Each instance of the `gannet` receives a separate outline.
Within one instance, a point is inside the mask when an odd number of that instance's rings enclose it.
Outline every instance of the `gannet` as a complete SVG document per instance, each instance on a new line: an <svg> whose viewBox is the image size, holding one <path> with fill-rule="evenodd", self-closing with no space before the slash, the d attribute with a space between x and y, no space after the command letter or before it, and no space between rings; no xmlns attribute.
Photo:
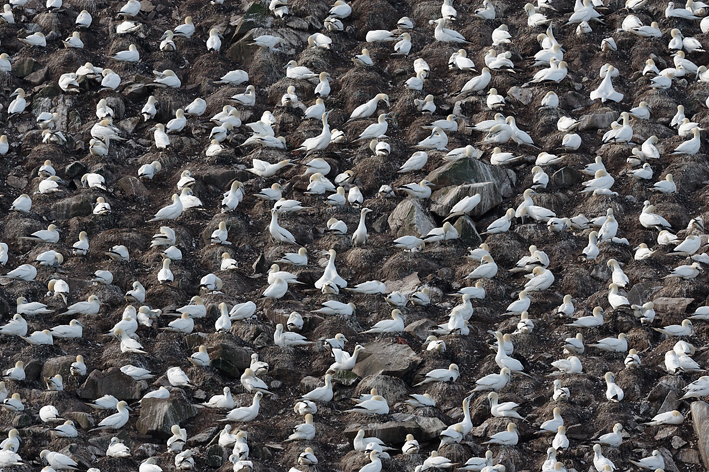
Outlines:
<svg viewBox="0 0 709 472"><path fill-rule="evenodd" d="M414 385L414 387L429 383L436 382L453 382L457 380L460 374L458 366L455 364L451 364L447 369L436 369L432 370L427 373L422 381Z"/></svg>
<svg viewBox="0 0 709 472"><path fill-rule="evenodd" d="M480 91L486 88L489 84L491 80L491 76L489 68L485 67L481 70L481 75L474 77L464 84L463 88L461 89L461 93L470 92L475 92Z"/></svg>
<svg viewBox="0 0 709 472"><path fill-rule="evenodd" d="M640 358L635 349L630 349L625 359L624 360L624 364L626 369L639 367L641 364Z"/></svg>
<svg viewBox="0 0 709 472"><path fill-rule="evenodd" d="M480 234L494 234L507 232L511 228L511 223L515 216L515 210L511 208L507 210L504 216L494 221L487 227L486 231Z"/></svg>
<svg viewBox="0 0 709 472"><path fill-rule="evenodd" d="M497 417L509 417L514 418L523 419L516 410L520 405L514 402L508 402L498 403L498 394L495 392L490 392L487 396L490 406L492 416Z"/></svg>
<svg viewBox="0 0 709 472"><path fill-rule="evenodd" d="M289 332L283 332L283 324L278 324L274 333L274 344L284 347L297 346L306 346L312 344L312 341L307 341L305 337L297 333Z"/></svg>
<svg viewBox="0 0 709 472"><path fill-rule="evenodd" d="M570 392L569 388L561 386L561 381L557 379L553 381L553 395L552 397L553 401L568 401L570 398ZM557 430L558 432L558 427Z"/></svg>
<svg viewBox="0 0 709 472"><path fill-rule="evenodd" d="M680 144L680 145L675 148L671 155L678 155L683 154L690 155L694 155L699 151L701 146L700 133L701 132L699 128L693 128L692 130L693 138Z"/></svg>
<svg viewBox="0 0 709 472"><path fill-rule="evenodd" d="M3 379L6 380L21 381L25 379L25 365L23 361L17 361L13 367L4 371L3 374ZM2 333L5 334L10 334L8 333ZM18 314L14 316L19 316ZM26 326L25 331L26 333Z"/></svg>
<svg viewBox="0 0 709 472"><path fill-rule="evenodd" d="M650 456L643 458L638 461L628 460L633 464L642 469L646 470L655 471L659 469L664 471L665 467L665 462L663 457L659 450L653 450Z"/></svg>
<svg viewBox="0 0 709 472"><path fill-rule="evenodd" d="M554 438L552 442L552 447L556 450L563 449L567 449L569 446L569 441L566 435L566 426L559 426L557 433Z"/></svg>
<svg viewBox="0 0 709 472"><path fill-rule="evenodd" d="M559 427L564 425L564 421L561 415L561 410L558 406L553 409L553 418L549 420L545 420L540 426L538 433L546 433L550 432L553 433L557 432Z"/></svg>
<svg viewBox="0 0 709 472"><path fill-rule="evenodd" d="M503 367L499 374L490 374L477 380L475 389L472 391L482 391L491 390L496 391L501 389L509 383L510 379L510 369Z"/></svg>
<svg viewBox="0 0 709 472"><path fill-rule="evenodd" d="M557 109L559 102L558 97L556 93L552 91L546 93L541 102L541 108Z"/></svg>
<svg viewBox="0 0 709 472"><path fill-rule="evenodd" d="M535 276L526 283L524 288L527 292L534 291L541 291L545 290L550 287L553 283L555 279L553 273L543 267L535 267L531 273Z"/></svg>
<svg viewBox="0 0 709 472"><path fill-rule="evenodd" d="M474 16L481 19L486 20L491 20L495 19L496 13L494 5L490 2L486 0L483 0L483 4L482 8L479 8L475 10Z"/></svg>
<svg viewBox="0 0 709 472"><path fill-rule="evenodd" d="M209 37L207 41L206 47L208 52L213 51L218 54L220 50L222 45L221 38L223 37L221 33L218 28L211 28L209 31Z"/></svg>
<svg viewBox="0 0 709 472"><path fill-rule="evenodd" d="M533 27L543 26L548 24L552 21L547 18L545 14L541 13L532 3L525 4L524 9L528 16L527 21L528 26Z"/></svg>
<svg viewBox="0 0 709 472"><path fill-rule="evenodd" d="M277 46L282 43L285 43L285 40L281 37L269 35L261 35L253 39L253 43L249 44L267 48L272 51L275 51Z"/></svg>
<svg viewBox="0 0 709 472"><path fill-rule="evenodd" d="M578 357L574 356L570 356L570 357L552 362L551 365L558 370L551 373L551 375L557 375L576 374L582 372L582 366L581 362Z"/></svg>
<svg viewBox="0 0 709 472"><path fill-rule="evenodd" d="M120 429L128 422L129 418L129 412L130 408L125 401L119 401L115 407L118 411L118 412L103 419L96 428L95 428L90 431L105 429Z"/></svg>
<svg viewBox="0 0 709 472"><path fill-rule="evenodd" d="M293 428L293 433L285 440L286 442L290 441L303 440L309 441L313 439L316 433L316 429L313 424L313 414L306 414L304 418L304 423L297 425Z"/></svg>
<svg viewBox="0 0 709 472"><path fill-rule="evenodd" d="M517 444L519 439L516 426L515 424L510 422L507 426L506 431L499 432L494 434L490 436L488 441L481 443L484 444L498 444L506 446L513 446Z"/></svg>
<svg viewBox="0 0 709 472"><path fill-rule="evenodd" d="M332 110L323 113L322 117L323 129L320 135L314 137L308 138L302 143L300 147L295 149L295 151L299 151L306 150L306 156L313 152L322 151L328 147L331 141L331 134L328 122L328 117Z"/></svg>
<svg viewBox="0 0 709 472"><path fill-rule="evenodd" d="M602 448L600 444L594 444L593 448L594 454L593 460L594 468L600 471L615 470L616 467L611 460L603 456L602 452Z"/></svg>
<svg viewBox="0 0 709 472"><path fill-rule="evenodd" d="M370 333L398 333L404 331L404 323L402 315L400 309L394 309L391 313L391 319L387 320L383 320L376 323L368 330L362 332L363 334Z"/></svg>
<svg viewBox="0 0 709 472"><path fill-rule="evenodd" d="M479 159L482 155L482 151L475 148L471 145L466 145L465 147L453 149L446 154L443 159L447 161L453 161L465 158L474 158Z"/></svg>

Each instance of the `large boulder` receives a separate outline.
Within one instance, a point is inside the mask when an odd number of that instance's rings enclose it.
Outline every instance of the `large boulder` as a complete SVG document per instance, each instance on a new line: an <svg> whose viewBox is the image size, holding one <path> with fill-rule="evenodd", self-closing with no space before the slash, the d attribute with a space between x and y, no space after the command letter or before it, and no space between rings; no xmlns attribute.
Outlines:
<svg viewBox="0 0 709 472"><path fill-rule="evenodd" d="M219 370L230 377L237 378L241 376L241 372L250 365L250 353L245 349L228 342L221 342L209 348L209 353L211 361L211 366Z"/></svg>
<svg viewBox="0 0 709 472"><path fill-rule="evenodd" d="M197 415L199 411L197 407L191 404L185 394L181 389L175 389L168 398L163 399L149 398L141 402L140 416L136 424L137 429L141 434L154 436L160 438L168 438L172 435L171 431L171 427Z"/></svg>
<svg viewBox="0 0 709 472"><path fill-rule="evenodd" d="M502 197L512 196L512 184L506 170L499 167L492 166L475 159L460 159L455 161L448 163L432 171L425 179L435 184L436 188L486 182L492 182L496 184L499 189Z"/></svg>
<svg viewBox="0 0 709 472"><path fill-rule="evenodd" d="M372 375L382 374L397 377L402 377L418 366L422 359L406 344L390 343L381 341L371 343L365 345L365 350L361 352L357 363L353 369L354 373L363 378Z"/></svg>
<svg viewBox="0 0 709 472"><path fill-rule="evenodd" d="M389 227L393 235L397 237L408 235L419 237L426 235L430 230L436 227L435 223L418 199L408 198L397 205L388 218Z"/></svg>
<svg viewBox="0 0 709 472"><path fill-rule="evenodd" d="M112 367L106 371L102 371L97 369L91 372L82 386L78 389L77 393L81 398L90 399L96 399L108 394L112 395L120 400L136 400L141 398L141 389L139 384L131 377L125 374L117 367Z"/></svg>
<svg viewBox="0 0 709 472"><path fill-rule="evenodd" d="M59 357L51 358L45 361L42 367L42 378L52 377L57 374L59 374L65 379L69 378L71 365L75 360L75 356L63 356Z"/></svg>
<svg viewBox="0 0 709 472"><path fill-rule="evenodd" d="M490 181L486 182L446 187L436 191L432 194L431 200L435 203L431 205L431 211L436 214L443 217L448 216L452 207L465 197L480 194L481 198L480 203L468 214L472 217L481 216L502 203L502 196L499 188L495 182Z"/></svg>
<svg viewBox="0 0 709 472"><path fill-rule="evenodd" d="M438 434L447 427L440 419L433 417L425 417L402 413L396 413L389 416L393 419L384 423L352 424L345 429L344 433L350 440L355 437L359 429L364 429L365 433L365 437L376 437L388 444L402 444L405 440L407 434L413 434L415 438L421 442L437 438Z"/></svg>

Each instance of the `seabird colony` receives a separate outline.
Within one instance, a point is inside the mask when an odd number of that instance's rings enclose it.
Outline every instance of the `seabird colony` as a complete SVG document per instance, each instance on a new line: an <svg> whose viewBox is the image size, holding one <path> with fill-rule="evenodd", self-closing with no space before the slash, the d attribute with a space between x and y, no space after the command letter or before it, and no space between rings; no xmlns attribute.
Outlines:
<svg viewBox="0 0 709 472"><path fill-rule="evenodd" d="M0 468L60 471L212 469L308 471L312 468L353 471L452 469L473 471L538 470L696 470L709 467L705 427L709 381L705 372L707 239L703 222L707 168L701 143L709 97L705 50L709 6L701 2L538 0L537 4L501 1L390 4L380 1L241 4L222 1L180 4L131 0L122 5L11 0L0 15L0 70L3 85L1 150L3 171L1 243L2 355Z"/></svg>

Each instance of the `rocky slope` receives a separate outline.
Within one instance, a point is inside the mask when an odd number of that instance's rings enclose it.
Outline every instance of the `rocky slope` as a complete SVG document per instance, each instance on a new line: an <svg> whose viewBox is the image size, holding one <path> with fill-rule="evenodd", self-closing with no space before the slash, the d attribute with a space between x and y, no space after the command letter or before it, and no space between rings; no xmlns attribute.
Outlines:
<svg viewBox="0 0 709 472"><path fill-rule="evenodd" d="M461 403L479 377L497 371L488 330L514 331L518 318L500 317L526 280L508 271L533 243L548 254L556 281L551 288L534 296L529 316L536 321L533 333L514 335L515 354L531 377L516 376L500 394L502 401L517 401L528 422L517 421L521 442L515 447L492 446L496 460L510 471L539 470L551 439L534 433L559 405L572 446L559 457L569 469L588 470L593 462L592 440L622 422L626 437L621 447L603 450L623 470L655 449L662 450L667 470L707 470L702 426L681 391L700 374L667 375L661 364L676 341L640 324L628 310L610 310L606 295L611 273L606 260L616 258L631 281L627 295L632 304L655 300L656 326L677 324L708 298L705 273L693 280L663 279L682 260L656 244L657 233L640 226L637 216L649 199L683 239L689 219L706 214L707 155L677 156L669 154L683 139L667 125L681 103L688 118L705 126L707 86L691 77L675 79L669 91L655 91L640 70L651 55L660 69L673 63L667 45L673 27L706 43L698 22L664 17L665 4L654 0L635 14L646 24L657 20L664 37L650 40L618 30L628 11L612 0L590 34L577 38L574 25L565 25L574 2L556 0L549 14L571 72L562 83L520 88L534 74L530 59L539 49L536 37L544 28L528 28L521 2L496 0L496 20L473 18L478 2L455 2L459 17L454 27L472 43L465 48L480 69L494 29L503 23L509 26L515 73L494 72L490 86L506 97L505 115L512 115L541 149L554 153L564 135L555 128L559 116L579 118L582 147L546 170L552 182L533 199L561 216L601 216L611 207L630 246L605 242L596 261L579 258L591 230L551 234L544 225L517 221L511 232L483 237L501 270L495 278L484 282L487 298L476 301L470 336L446 336L446 353L429 353L421 346L433 322L442 323L458 299L446 295L469 283L462 278L478 265L462 257L481 242L479 232L521 201L521 192L531 185L531 169L538 150L510 145L503 148L527 157L509 170L488 165L490 146L478 144L484 136L464 126L450 136L449 149L472 144L486 152L482 160L444 166L443 152L431 151L425 168L408 175L395 172L429 131L420 127L455 111L470 125L492 117L483 95L457 93L473 74L449 70L446 61L459 46L435 41L428 21L440 16L439 1L355 0L344 31L331 33L332 50L306 48L308 35L320 30L331 4L320 0L294 1L286 18L272 18L266 4L144 1L136 34L116 35L118 2L74 1L53 13L34 0L14 12L16 24L0 23L0 51L12 57L13 73L2 73L2 129L12 148L0 161L0 240L9 246L8 269L33 261L40 252L53 249L65 255L61 268L40 267L34 282L13 282L0 288L0 313L7 322L19 296L49 304L55 314L27 316L30 332L68 323L61 300L46 296L48 279L63 278L71 286L70 304L96 294L101 302L100 315L78 317L85 327L83 339L57 340L53 346L30 346L18 337L1 337L3 369L24 360L27 380L6 383L10 393L20 393L26 408L23 413L0 412L2 430L19 429L26 470L40 470L40 450L69 451L83 466L108 471L132 469L152 454L164 470L174 469L173 454L164 450L174 421L186 428L198 471L232 467L214 440L225 412L191 408L229 386L241 406L252 402L238 380L253 351L271 365L265 379L275 394L264 398L258 419L236 427L247 430L254 469L288 470L307 445L314 449L321 470L356 471L369 460L350 443L360 425L399 448L410 431L422 442L421 455L394 455L383 463L388 470L412 470L438 445L437 432L462 418ZM370 239L364 248L353 248L349 237L324 233L325 222L334 215L355 229L360 211L326 207L322 197L307 195L302 153L237 147L249 135L244 127L237 129L224 156L206 158L211 116L221 110L227 98L246 89L214 83L229 70L245 69L257 91L257 106L242 110L243 122L256 121L266 109L276 116L275 136L284 136L291 150L322 129L318 120L303 120L301 110L277 106L290 84L304 103L313 104L314 83L283 78L289 60L333 76L331 96L326 100L331 125L346 132L349 143L330 146L322 156L332 166L331 178L349 168L364 195ZM642 367L624 370L624 356L588 349L581 357L585 373L560 378L573 397L567 404L551 401L550 362L562 358L562 340L578 332L552 314L566 293L575 298L577 317L600 305L610 314L601 328L582 331L587 343L623 332L642 359ZM282 300L260 300L269 264L296 246L272 243L267 230L270 205L252 195L276 181L308 209L279 219L309 251L309 266L293 270L305 284L291 288ZM148 354L121 354L117 340L104 334L120 319L126 304L123 295L137 279L147 288L146 305L169 312L201 293L210 311L187 336L162 330L172 318L162 317L154 327L137 331ZM316 261L330 248L337 250L337 270L351 285L373 279L385 281L389 291L429 287L434 303L403 308L408 329L398 336L378 336L360 332L391 313L383 297L352 294L324 295L312 287L323 271ZM353 374L338 377L334 402L318 405L314 441L283 443L300 418L291 410L300 395L318 385L332 361L321 341L339 332L367 349ZM669 196L652 193L650 184L624 175L633 145L601 143L614 118L645 100L653 112L650 120L632 122L636 144L655 134L662 157L651 164L657 181L672 172L679 191ZM171 223L185 258L172 266L175 283L159 285L160 251L149 242L162 223L145 223L168 202L186 168L196 178L194 193L204 202L204 210L189 210ZM449 208L441 204L450 186L470 183L469 193L484 192L484 204L471 215L476 231L465 217L456 223L464 237L411 253L393 248L393 238L440 225ZM137 407L118 434L89 430L108 414L94 411L83 403L109 393L132 402L166 382L165 371L178 364L197 387L172 390L170 401ZM389 157L373 157L367 143L352 142L373 120L345 121L354 108L381 91L390 97ZM506 427L506 419L492 418L485 394L475 395L470 409L475 429L460 445L445 446L438 452L457 463L485 453L484 438ZM368 29L393 29L402 15L415 21L409 57L391 57L391 43L366 43L375 66L354 68L350 59L361 52ZM90 155L87 148L98 102L103 97L115 112L114 121L128 141L113 143L106 159ZM117 91L99 91L97 85L83 82L79 94L63 94L56 81L86 62L113 69L123 80ZM167 121L197 96L206 99L207 111L172 138L169 150L155 149L150 128ZM582 168L600 154L615 182L615 196L581 195ZM303 315L310 348L281 348L273 344L274 329L294 310ZM256 300L258 319L234 323L229 334L213 332L220 302L230 305ZM373 418L346 412L351 398L374 387L388 399L392 414ZM39 407L50 403L81 428L77 439L52 438L38 416ZM382 183L395 187L426 178L436 184L432 198L418 202L376 195ZM609 62L621 71L612 84L626 96L621 103L590 102L588 93L600 84L599 69ZM43 110L59 113L58 128L68 137L67 145L44 144L34 118ZM178 52L160 52L159 37L191 14L197 28L192 39L176 38ZM37 168L49 158L65 183L57 195L34 194L41 180ZM93 26L81 33L85 49L63 49L60 40L73 32L75 16L84 8L93 15ZM297 165L265 180L246 171L254 158L275 162L290 157ZM461 377L454 383L412 387L430 370L452 364L460 365ZM356 317L319 316L311 312L328 298L357 304ZM245 183L246 197L233 213L220 213L221 195L235 179ZM416 58L423 58L432 68L422 93L404 89ZM641 425L659 412L675 409L688 416L682 426L652 427ZM5 115L10 93L20 86L28 93L28 112L10 119ZM59 244L37 244L20 238L51 224L62 230ZM153 70L174 69L183 83L178 90L151 86ZM611 370L627 396L620 404L606 401L603 374ZM105 457L105 448L113 435L124 439L134 455L129 460ZM248 46L262 33L285 37L284 53ZM409 393L431 393L438 407L415 411L403 403ZM127 364L148 368L158 380L136 382L115 369ZM202 343L217 362L208 368L192 367L186 359ZM212 271L225 281L221 293L200 292L199 279ZM412 100L433 93L438 109L433 118L420 115ZM86 171L103 174L109 191L82 188L80 178ZM209 236L222 220L228 224L230 247L209 245ZM16 37L40 30L47 36L47 48L27 48ZM212 26L224 35L221 54L206 54L205 41ZM107 58L134 43L142 60L132 65ZM137 179L138 166L158 160L164 168L151 182ZM143 123L139 112L151 93L159 103L156 119ZM120 243L130 250L131 262L111 262L104 252ZM71 255L71 246L85 230L92 247L85 258ZM89 375L75 379L67 372L77 353L85 357ZM20 193L33 196L30 214L7 211ZM634 261L632 248L643 242L658 250L650 260ZM66 390L48 393L42 378L62 373ZM556 110L538 109L542 96L553 89L562 101ZM90 283L95 269L111 270L115 281L107 286ZM110 216L91 215L92 206L101 195L113 206ZM707 327L696 321L696 334L686 339L701 349L708 339ZM240 263L238 271L218 271L224 250ZM618 51L600 51L601 39L613 36ZM688 56L697 64L707 63L706 52ZM694 358L705 367L707 354L700 350Z"/></svg>

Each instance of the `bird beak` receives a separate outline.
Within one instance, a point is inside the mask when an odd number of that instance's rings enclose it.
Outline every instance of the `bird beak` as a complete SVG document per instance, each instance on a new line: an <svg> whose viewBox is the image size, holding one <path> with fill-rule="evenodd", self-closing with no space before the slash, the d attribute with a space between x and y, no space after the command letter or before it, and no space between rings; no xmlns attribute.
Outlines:
<svg viewBox="0 0 709 472"><path fill-rule="evenodd" d="M11 97L17 96L18 94L18 92L17 91L13 92L10 96Z"/></svg>

